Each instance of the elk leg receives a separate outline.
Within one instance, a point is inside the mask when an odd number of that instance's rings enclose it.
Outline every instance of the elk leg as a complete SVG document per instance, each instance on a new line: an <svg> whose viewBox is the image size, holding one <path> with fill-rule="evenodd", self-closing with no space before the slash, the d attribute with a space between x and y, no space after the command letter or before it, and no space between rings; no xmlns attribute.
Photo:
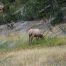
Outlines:
<svg viewBox="0 0 66 66"><path fill-rule="evenodd" d="M29 35L29 44L31 44L31 37Z"/></svg>
<svg viewBox="0 0 66 66"><path fill-rule="evenodd" d="M32 42L32 38L33 37L29 36L29 44L33 43Z"/></svg>

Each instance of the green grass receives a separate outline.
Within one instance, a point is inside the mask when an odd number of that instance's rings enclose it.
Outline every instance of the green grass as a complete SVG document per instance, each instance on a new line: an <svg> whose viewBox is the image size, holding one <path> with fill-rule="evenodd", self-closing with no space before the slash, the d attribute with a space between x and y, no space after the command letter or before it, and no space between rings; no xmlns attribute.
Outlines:
<svg viewBox="0 0 66 66"><path fill-rule="evenodd" d="M33 40L33 43L31 44L35 45L39 45L50 46L55 46L62 45L66 43L66 38L63 38L59 37L61 38L55 37L51 38L47 37L43 38L45 39Z"/></svg>
<svg viewBox="0 0 66 66"><path fill-rule="evenodd" d="M63 38L59 37L61 38L55 37L52 38L46 37L43 39L37 39L39 40L33 39L32 44L29 44L29 40L27 35L24 34L24 35L19 36L21 35L14 36L16 35L10 35L5 39L0 39L0 51L4 50L5 51L16 50L20 49L24 49L37 48L47 47L56 46L65 45L66 43L66 38Z"/></svg>

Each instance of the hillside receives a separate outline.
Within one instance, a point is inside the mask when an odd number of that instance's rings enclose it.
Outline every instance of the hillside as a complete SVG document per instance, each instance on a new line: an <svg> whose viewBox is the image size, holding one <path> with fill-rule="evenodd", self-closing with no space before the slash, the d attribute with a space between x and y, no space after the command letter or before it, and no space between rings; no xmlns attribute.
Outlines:
<svg viewBox="0 0 66 66"><path fill-rule="evenodd" d="M0 35L5 35L5 36L10 33L16 33L21 35L22 32L22 34L25 33L27 34L28 29L33 28L38 28L44 31L45 35L47 32L47 36L51 36L49 37L54 36L65 36L66 34L66 23L62 23L58 25L54 26L53 27L50 23L46 22L46 23L42 20L38 20L40 21L23 21L16 23L14 23L14 28L12 29L8 27L7 28L7 24L3 25L0 25Z"/></svg>
<svg viewBox="0 0 66 66"><path fill-rule="evenodd" d="M0 66L66 66L66 0L0 0ZM30 31L31 34L27 34L29 33L28 30L33 28L37 28L39 30L36 32L37 31L33 32L35 31Z"/></svg>
<svg viewBox="0 0 66 66"><path fill-rule="evenodd" d="M61 1L62 0L50 0L52 1L48 0L43 1L45 0L0 0L0 7L1 5L0 10L1 10L0 15L0 24L5 24L13 22L11 21L17 22L22 20L23 21L27 21L40 19L45 18L51 18L55 17L54 21L55 20L57 21L55 22L60 22L63 18L65 14L64 11L66 8L66 4L65 6L66 2L65 0ZM3 8L2 6L3 3Z"/></svg>

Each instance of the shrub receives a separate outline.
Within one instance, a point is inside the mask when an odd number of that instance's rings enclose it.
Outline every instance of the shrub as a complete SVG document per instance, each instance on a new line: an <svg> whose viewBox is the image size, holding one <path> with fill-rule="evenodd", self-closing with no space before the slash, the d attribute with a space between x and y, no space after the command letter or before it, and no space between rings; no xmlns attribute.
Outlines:
<svg viewBox="0 0 66 66"><path fill-rule="evenodd" d="M56 15L54 20L52 21L51 22L52 25L56 25L57 24L62 23L63 19L63 13L62 12L58 12L58 14Z"/></svg>

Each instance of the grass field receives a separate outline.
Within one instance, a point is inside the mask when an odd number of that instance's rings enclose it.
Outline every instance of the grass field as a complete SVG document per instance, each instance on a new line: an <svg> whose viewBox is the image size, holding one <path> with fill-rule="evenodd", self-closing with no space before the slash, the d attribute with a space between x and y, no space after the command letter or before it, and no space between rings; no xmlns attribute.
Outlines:
<svg viewBox="0 0 66 66"><path fill-rule="evenodd" d="M0 66L66 66L66 38L62 38L61 36L61 38L53 37L54 38L45 37L45 38L41 40L42 39L36 40L34 39L31 45L29 45L28 40L28 36L24 34L25 35L19 35L21 36L14 34L10 34L6 37L5 37L1 35L0 38Z"/></svg>
<svg viewBox="0 0 66 66"><path fill-rule="evenodd" d="M66 66L66 44L65 46L55 47L41 48L25 49L16 51L8 52L4 53L6 52L3 53L2 51L0 54L0 66Z"/></svg>
<svg viewBox="0 0 66 66"><path fill-rule="evenodd" d="M20 49L24 49L33 48L40 47L38 48L47 47L58 46L65 45L66 43L66 38L64 37L52 37L54 38L45 37L44 39L40 39L36 40L35 38L33 39L32 44L29 44L29 39L27 35L25 34L20 35L18 34L10 34L6 36L2 36L1 34L0 39L0 51L3 50L7 51L11 50L15 50L18 49L16 50Z"/></svg>

